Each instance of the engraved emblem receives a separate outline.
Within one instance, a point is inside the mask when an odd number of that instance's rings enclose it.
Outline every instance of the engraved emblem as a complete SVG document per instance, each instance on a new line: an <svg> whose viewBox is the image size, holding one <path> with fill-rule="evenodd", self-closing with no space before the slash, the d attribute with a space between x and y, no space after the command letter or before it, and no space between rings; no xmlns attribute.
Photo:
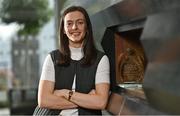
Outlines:
<svg viewBox="0 0 180 116"><path fill-rule="evenodd" d="M143 63L142 58L141 56L137 54L135 50L131 48L127 48L125 52L120 54L119 59L119 68L118 66L120 73L120 77L122 82L134 82L141 83L143 81L144 75L144 67Z"/></svg>

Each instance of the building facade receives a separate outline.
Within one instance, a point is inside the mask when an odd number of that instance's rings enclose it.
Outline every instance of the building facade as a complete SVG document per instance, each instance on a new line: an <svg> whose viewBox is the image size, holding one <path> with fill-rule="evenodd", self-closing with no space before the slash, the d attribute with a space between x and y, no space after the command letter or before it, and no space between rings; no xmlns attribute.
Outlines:
<svg viewBox="0 0 180 116"><path fill-rule="evenodd" d="M13 38L12 43L12 48L11 52L12 56L12 69L14 74L15 82L15 87L26 88L37 88L39 76L39 57L38 50L39 44L37 38L32 36L26 36L28 37L22 36L17 37Z"/></svg>

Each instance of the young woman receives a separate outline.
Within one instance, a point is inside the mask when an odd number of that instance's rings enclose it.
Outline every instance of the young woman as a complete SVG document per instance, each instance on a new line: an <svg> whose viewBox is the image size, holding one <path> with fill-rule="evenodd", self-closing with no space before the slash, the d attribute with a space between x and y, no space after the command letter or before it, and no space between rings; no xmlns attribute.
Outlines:
<svg viewBox="0 0 180 116"><path fill-rule="evenodd" d="M91 23L88 15L84 8L77 6L73 6L66 9L63 14L61 18L60 27L60 36L59 34L60 42L60 48L51 52L46 58L44 63L40 80L39 84L38 95L38 106L35 110L34 115L41 115L43 114L48 115L52 114L68 115L101 115L101 110L105 108L108 100L110 81L109 77L110 73L108 57L103 53L97 50L94 45L93 40L93 36Z"/></svg>

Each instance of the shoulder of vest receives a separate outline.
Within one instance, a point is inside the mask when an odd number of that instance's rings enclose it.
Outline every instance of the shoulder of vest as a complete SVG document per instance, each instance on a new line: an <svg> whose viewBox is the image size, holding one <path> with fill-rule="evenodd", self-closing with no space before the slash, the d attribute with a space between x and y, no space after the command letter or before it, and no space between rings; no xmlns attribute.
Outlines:
<svg viewBox="0 0 180 116"><path fill-rule="evenodd" d="M104 55L105 55L105 53L101 51L97 50L97 55L96 64L100 64L99 63Z"/></svg>
<svg viewBox="0 0 180 116"><path fill-rule="evenodd" d="M55 49L57 50L54 50L49 53L52 59L53 63L57 63L56 62L57 57L61 54L60 53L59 49Z"/></svg>
<svg viewBox="0 0 180 116"><path fill-rule="evenodd" d="M59 52L59 49L56 49L52 51L49 53L52 54Z"/></svg>
<svg viewBox="0 0 180 116"><path fill-rule="evenodd" d="M106 54L104 52L97 50L97 55L98 57L102 57Z"/></svg>

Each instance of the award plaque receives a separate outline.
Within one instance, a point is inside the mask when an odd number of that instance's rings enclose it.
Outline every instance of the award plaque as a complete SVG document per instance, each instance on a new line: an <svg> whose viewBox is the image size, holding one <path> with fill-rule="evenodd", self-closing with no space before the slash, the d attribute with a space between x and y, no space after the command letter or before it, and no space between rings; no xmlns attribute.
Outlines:
<svg viewBox="0 0 180 116"><path fill-rule="evenodd" d="M134 82L141 83L143 81L144 73L144 68L141 58L142 60L141 56L138 56L135 51L136 50L130 49L132 48L127 48L125 53L121 53L120 55L118 67L120 69L118 69L120 73L120 77L123 82Z"/></svg>
<svg viewBox="0 0 180 116"><path fill-rule="evenodd" d="M146 65L146 60L144 50L140 41L140 35L142 30L140 29L135 29L137 30L126 31L128 32L123 32L115 34L115 58L116 64L115 62L116 68L116 80L118 84L131 83L142 83L144 78L144 74Z"/></svg>

